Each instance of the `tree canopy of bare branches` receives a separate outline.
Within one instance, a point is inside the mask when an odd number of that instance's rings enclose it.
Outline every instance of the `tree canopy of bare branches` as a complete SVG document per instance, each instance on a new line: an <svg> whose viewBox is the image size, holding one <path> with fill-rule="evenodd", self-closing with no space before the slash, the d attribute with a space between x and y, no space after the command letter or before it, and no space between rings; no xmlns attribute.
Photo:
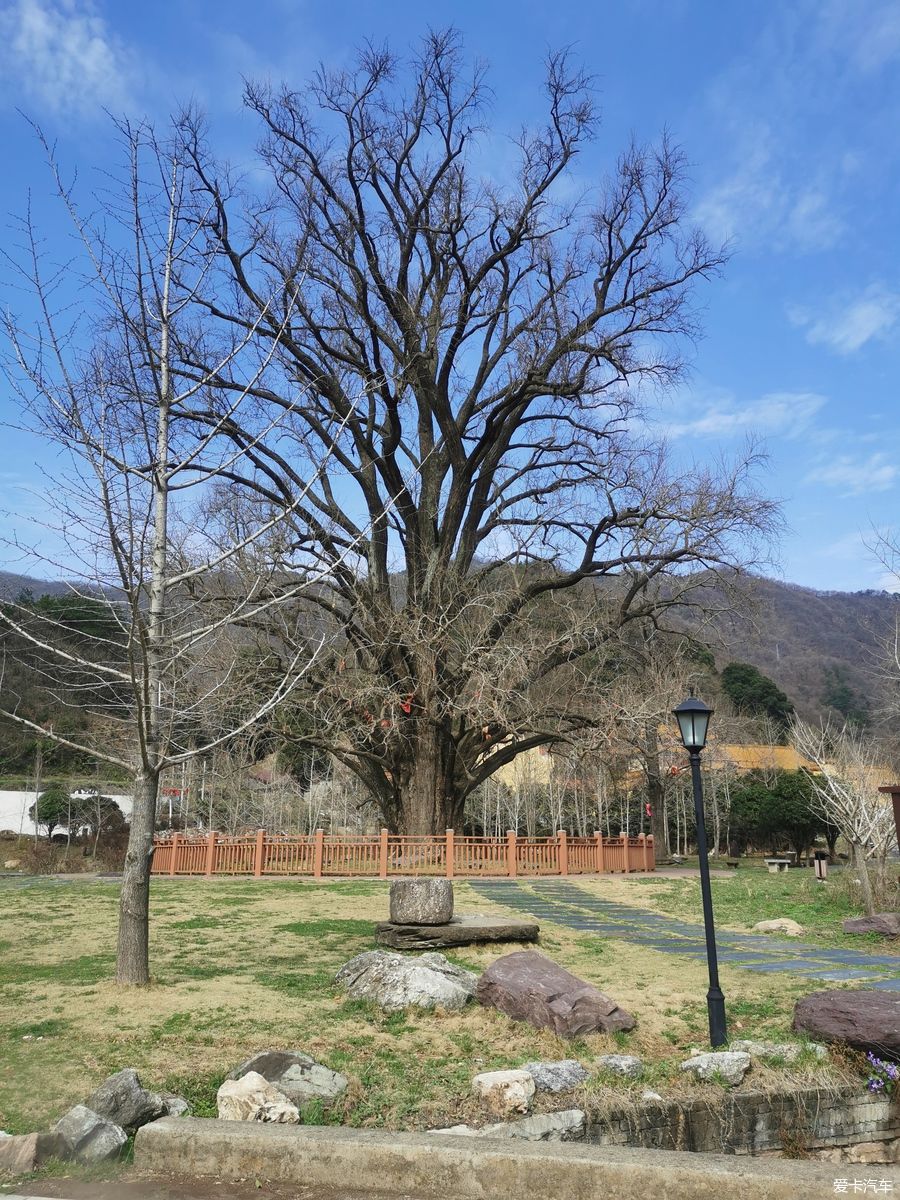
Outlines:
<svg viewBox="0 0 900 1200"><path fill-rule="evenodd" d="M190 153L211 273L202 300L227 339L249 339L265 367L251 386L197 348L182 347L180 368L188 379L211 379L221 394L250 392L263 414L279 414L278 437L263 437L237 417L227 428L243 460L225 475L273 505L291 508L294 537L284 561L300 572L309 560L330 564L328 584L308 599L340 645L305 678L311 742L335 754L366 782L391 828L425 833L461 822L465 797L502 764L528 748L558 740L590 722L589 703L572 692L573 673L586 680L617 627L675 602L692 569L739 562L773 523L775 507L753 490L753 453L732 467L673 469L662 449L641 433L636 395L679 379L685 342L696 334L693 285L717 273L724 259L686 219L683 157L664 137L657 147L628 147L604 177L582 189L573 168L599 127L589 80L565 52L549 56L545 79L546 121L505 139L499 167L484 66L469 63L455 32L430 33L409 61L367 45L351 70L320 70L303 91L249 85L245 101L262 123L261 159L270 190L248 190L214 159L197 115L186 114L181 129ZM221 419L197 405L197 420Z"/></svg>

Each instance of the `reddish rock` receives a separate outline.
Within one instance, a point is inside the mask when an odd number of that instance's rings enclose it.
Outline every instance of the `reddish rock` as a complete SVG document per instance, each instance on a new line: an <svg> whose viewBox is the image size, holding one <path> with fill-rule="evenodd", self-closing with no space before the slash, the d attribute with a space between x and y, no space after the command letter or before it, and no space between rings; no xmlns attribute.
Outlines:
<svg viewBox="0 0 900 1200"><path fill-rule="evenodd" d="M843 922L843 930L848 933L855 933L859 934L874 933L892 937L900 936L900 913L886 912L863 917L848 919Z"/></svg>
<svg viewBox="0 0 900 1200"><path fill-rule="evenodd" d="M47 1159L51 1157L65 1157L67 1148L61 1138L53 1131L41 1131L24 1135L0 1137L0 1174L14 1176L31 1173Z"/></svg>
<svg viewBox="0 0 900 1200"><path fill-rule="evenodd" d="M793 1026L795 1030L811 1033L820 1040L828 1042L842 1042L856 1049L871 1051L894 1058L900 1058L900 994L873 990L827 990L810 994L795 1004Z"/></svg>
<svg viewBox="0 0 900 1200"><path fill-rule="evenodd" d="M537 1028L549 1027L560 1036L573 1037L596 1032L628 1031L635 1027L635 1019L606 995L536 951L521 951L499 958L481 976L476 989L476 998L482 1005L494 1007L515 1020L525 1021Z"/></svg>

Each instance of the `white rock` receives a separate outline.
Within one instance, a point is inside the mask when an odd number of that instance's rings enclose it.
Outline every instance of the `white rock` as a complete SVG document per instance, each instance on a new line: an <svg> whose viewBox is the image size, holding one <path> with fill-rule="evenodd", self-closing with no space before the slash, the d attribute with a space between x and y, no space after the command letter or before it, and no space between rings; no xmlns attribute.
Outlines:
<svg viewBox="0 0 900 1200"><path fill-rule="evenodd" d="M299 1110L286 1096L256 1072L249 1072L237 1080L225 1080L217 1092L217 1107L219 1119L237 1121L256 1121L272 1123L299 1123Z"/></svg>
<svg viewBox="0 0 900 1200"><path fill-rule="evenodd" d="M535 1093L535 1083L531 1074L523 1070L509 1070L482 1073L475 1076L472 1081L473 1092L485 1100L491 1109L499 1114L528 1111Z"/></svg>
<svg viewBox="0 0 900 1200"><path fill-rule="evenodd" d="M753 926L754 930L766 933L783 933L789 936L799 936L804 933L804 928L794 920L787 918L779 918L775 919L760 921Z"/></svg>
<svg viewBox="0 0 900 1200"><path fill-rule="evenodd" d="M641 1100L646 1101L662 1101L663 1097L658 1093L650 1089L645 1089L641 1094Z"/></svg>
<svg viewBox="0 0 900 1200"><path fill-rule="evenodd" d="M739 1051L723 1051L715 1052L699 1053L681 1063L681 1070L693 1072L702 1079L711 1080L722 1078L730 1086L735 1086L740 1083L751 1064L750 1054Z"/></svg>
<svg viewBox="0 0 900 1200"><path fill-rule="evenodd" d="M730 1042L730 1050L745 1052L753 1058L780 1058L789 1063L793 1063L806 1051L813 1053L817 1060L822 1061L828 1058L828 1050L824 1045L817 1043L777 1043L769 1041L758 1041L750 1039L740 1039Z"/></svg>
<svg viewBox="0 0 900 1200"><path fill-rule="evenodd" d="M480 1128L463 1125L427 1131L436 1134L447 1134L486 1138L515 1139L533 1141L558 1142L580 1140L584 1137L586 1118L583 1110L573 1109L532 1116L518 1121L496 1123Z"/></svg>
<svg viewBox="0 0 900 1200"><path fill-rule="evenodd" d="M387 951L375 950L362 953L345 964L337 973L335 981L346 989L351 997L372 1000L386 1011L396 1011L412 1006L428 1009L441 1008L453 1011L462 1009L474 994L477 978L476 974L455 966L439 953L426 953L413 957Z"/></svg>
<svg viewBox="0 0 900 1200"><path fill-rule="evenodd" d="M596 1061L598 1067L624 1077L635 1079L640 1077L643 1073L644 1068L642 1060L638 1056L611 1054L598 1057Z"/></svg>

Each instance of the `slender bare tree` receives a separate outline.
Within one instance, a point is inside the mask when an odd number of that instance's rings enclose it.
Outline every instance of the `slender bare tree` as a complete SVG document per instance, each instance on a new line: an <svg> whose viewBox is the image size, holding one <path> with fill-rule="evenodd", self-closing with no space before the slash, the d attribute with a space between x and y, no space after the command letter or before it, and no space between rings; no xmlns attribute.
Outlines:
<svg viewBox="0 0 900 1200"><path fill-rule="evenodd" d="M317 580L314 573L286 578L277 555L278 532L294 515L303 495L255 502L237 529L224 520L220 482L235 470L242 454L222 432L231 421L251 422L252 393L268 363L252 346L266 306L240 337L214 340L205 310L197 305L209 264L196 248L206 222L205 199L197 196L179 132L160 139L146 125L119 124L128 166L121 191L103 196L96 217L83 216L45 143L55 188L73 223L81 256L62 268L52 268L28 216L22 224L21 253L10 258L38 305L34 322L5 318L10 350L7 373L21 401L23 422L55 444L65 465L44 498L50 514L37 554L72 582L72 600L92 613L92 625L80 629L70 603L63 614L21 601L3 605L0 617L5 662L23 654L57 704L79 707L88 719L78 736L70 736L28 714L7 671L0 709L6 718L129 773L133 780L133 810L121 892L116 978L123 984L147 985L150 864L160 778L164 771L211 750L253 726L283 701L309 664L311 638L273 672L263 641L254 645L255 622ZM180 368L185 347L203 348L212 367L188 383ZM215 378L224 371L246 382L223 393ZM265 419L258 431L272 434Z"/></svg>
<svg viewBox="0 0 900 1200"><path fill-rule="evenodd" d="M203 223L210 273L204 300L214 320L270 357L263 378L249 385L198 347L185 381L209 380L221 391L254 395L263 410L287 415L279 438L258 438L236 418L228 430L254 474L231 470L272 505L292 505L300 530L295 551L333 564L328 586L310 598L336 646L307 676L305 738L350 765L371 791L391 828L424 833L461 823L465 798L502 764L589 721L587 706L563 695L573 662L589 663L619 626L674 602L690 570L753 558L755 537L768 533L776 509L752 488L753 453L731 468L673 468L662 449L640 433L640 386L664 387L680 376L683 346L698 330L690 307L693 284L717 272L724 257L686 222L683 157L666 139L654 148L629 147L597 186L574 186L573 164L598 127L589 81L565 53L550 55L545 80L547 123L509 138L512 161L498 173L491 162L484 67L470 67L453 31L430 34L407 65L387 50L366 46L353 70L322 71L301 91L248 87L245 100L263 123L262 163L272 186L267 196L248 192L211 156L199 121L189 116L181 126L192 151L193 192L208 208ZM332 453L330 471L316 475L325 447ZM345 557L350 543L361 547L356 563Z"/></svg>
<svg viewBox="0 0 900 1200"><path fill-rule="evenodd" d="M877 789L887 781L881 774L884 769L882 748L877 740L849 725L838 730L825 725L816 726L797 720L792 726L792 741L799 753L815 765L816 771L811 777L818 810L827 822L838 829L850 847L853 866L859 880L866 913L871 916L877 909L877 895L884 881L887 855L897 841L891 803ZM869 870L869 859L874 859L877 871L876 887L872 881Z"/></svg>

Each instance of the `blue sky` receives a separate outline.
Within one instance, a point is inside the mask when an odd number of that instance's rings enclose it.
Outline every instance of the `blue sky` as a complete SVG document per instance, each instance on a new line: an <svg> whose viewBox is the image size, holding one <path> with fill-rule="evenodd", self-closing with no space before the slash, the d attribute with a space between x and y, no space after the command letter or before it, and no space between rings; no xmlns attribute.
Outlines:
<svg viewBox="0 0 900 1200"><path fill-rule="evenodd" d="M89 186L92 171L114 163L116 148L103 109L160 119L191 98L207 109L215 147L238 163L251 160L255 123L241 111L241 75L302 83L320 59L337 66L367 37L407 46L427 24L455 23L472 53L490 62L496 127L508 131L540 113L541 62L548 48L571 44L595 76L605 121L597 144L577 168L588 179L596 176L632 136L649 142L666 127L692 163L692 214L714 238L728 238L734 254L722 278L703 290L705 336L695 352L691 375L658 414L681 452L711 457L734 451L751 432L763 437L771 458L763 485L783 499L789 530L778 547L778 573L787 580L821 588L895 587L869 548L874 532L896 526L900 480L900 225L900 4L893 0L746 0L741 5L711 0L553 0L467 0L439 5L357 0L156 1L148 6L102 0L0 0L0 135L4 147L0 207L4 214L21 213L31 187L37 216L52 239L59 217L40 198L46 179L38 150L18 108L40 123ZM22 508L22 485L33 484L44 460L39 444L10 432L0 442L0 508ZM16 306L15 294L0 268L0 300ZM0 419L11 406L0 391Z"/></svg>

